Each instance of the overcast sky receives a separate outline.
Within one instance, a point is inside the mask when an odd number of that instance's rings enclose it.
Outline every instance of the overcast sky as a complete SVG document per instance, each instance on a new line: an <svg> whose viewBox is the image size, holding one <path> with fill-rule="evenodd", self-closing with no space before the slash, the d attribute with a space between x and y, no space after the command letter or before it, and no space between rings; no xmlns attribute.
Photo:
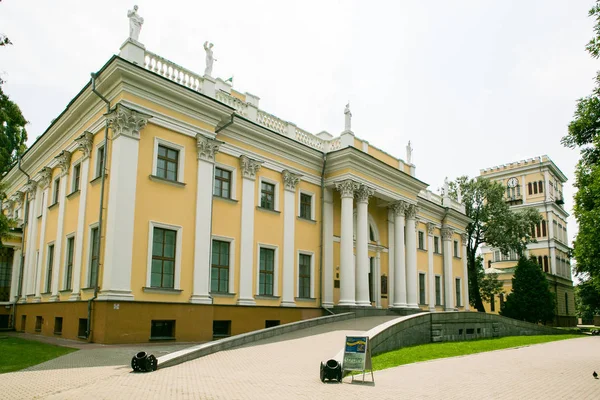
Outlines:
<svg viewBox="0 0 600 400"><path fill-rule="evenodd" d="M147 49L200 74L204 72L204 40L215 43L213 76L227 78L234 75L234 89L260 96L260 108L316 134L324 129L337 137L344 127L344 106L349 99L353 115L352 126L356 136L404 160L406 143L411 139L418 178L430 184L430 190L437 191L446 176L478 175L479 169L547 154L571 180L565 187L566 209L571 213L573 189L571 185L578 152L561 147L560 142L573 115L576 98L590 94L598 62L589 57L583 48L592 35L593 20L586 15L594 0L398 1L178 1L138 0L139 13L145 20L139 39ZM36 139L88 81L90 72L99 70L128 36L127 10L135 3L118 0L89 1L5 0L0 3L0 29L15 44L0 50L0 74L5 81L4 90L21 108L28 122L29 145ZM569 218L569 236L576 234L575 220Z"/></svg>

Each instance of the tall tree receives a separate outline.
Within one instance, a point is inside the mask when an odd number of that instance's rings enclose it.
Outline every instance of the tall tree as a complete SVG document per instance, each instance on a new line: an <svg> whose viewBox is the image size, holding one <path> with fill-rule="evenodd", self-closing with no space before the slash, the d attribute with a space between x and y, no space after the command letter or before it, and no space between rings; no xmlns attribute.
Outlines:
<svg viewBox="0 0 600 400"><path fill-rule="evenodd" d="M573 120L568 127L568 134L562 138L562 144L570 148L579 148L581 156L576 168L574 185L577 189L574 199L574 214L579 226L578 233L573 244L573 254L576 261L575 272L581 276L588 277L595 281L595 286L600 286L600 224L600 164L600 72L596 74L596 84L591 94L578 100ZM591 56L596 59L600 57L600 0L595 4L588 14L595 19L594 35L586 47Z"/></svg>
<svg viewBox="0 0 600 400"><path fill-rule="evenodd" d="M511 211L504 199L505 188L500 184L481 177L470 179L466 176L458 178L450 184L450 195L457 199L459 187L462 194L462 201L465 206L466 215L473 220L467 226L467 260L469 279L469 290L470 302L478 311L485 312L480 289L482 268L481 263L477 264L477 251L482 244L497 248L503 253L514 251L522 255L528 243L536 240L531 235L531 227L539 222L541 217L536 209L526 209L515 212Z"/></svg>
<svg viewBox="0 0 600 400"><path fill-rule="evenodd" d="M589 324L591 320L593 320L594 315L600 315L600 287L596 285L594 281L590 280L582 282L575 287L575 296L576 312L578 317L585 321L584 324Z"/></svg>
<svg viewBox="0 0 600 400"><path fill-rule="evenodd" d="M512 291L507 297L506 301L500 315L533 323L545 323L550 321L554 318L555 304L555 295L549 290L548 282L544 273L534 261L521 257L517 265L512 281Z"/></svg>

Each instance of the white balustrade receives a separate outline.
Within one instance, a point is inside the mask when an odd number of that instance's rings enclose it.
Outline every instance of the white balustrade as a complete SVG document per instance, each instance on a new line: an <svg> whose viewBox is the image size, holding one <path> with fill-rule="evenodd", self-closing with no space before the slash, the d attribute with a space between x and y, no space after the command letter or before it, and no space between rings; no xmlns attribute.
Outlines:
<svg viewBox="0 0 600 400"><path fill-rule="evenodd" d="M284 121L274 116L263 111L259 110L257 116L257 122L262 125L279 133L285 135L287 127L287 122Z"/></svg>
<svg viewBox="0 0 600 400"><path fill-rule="evenodd" d="M216 94L216 100L217 100L235 109L239 114L243 116L248 116L247 111L248 105L241 100L222 91L218 91Z"/></svg>
<svg viewBox="0 0 600 400"><path fill-rule="evenodd" d="M153 53L146 51L145 58L144 67L149 70L182 85L197 91L201 91L202 82L203 80L201 76Z"/></svg>
<svg viewBox="0 0 600 400"><path fill-rule="evenodd" d="M319 150L323 150L325 146L325 141L310 133L300 128L296 127L295 132L295 136L296 140L302 143L311 147Z"/></svg>

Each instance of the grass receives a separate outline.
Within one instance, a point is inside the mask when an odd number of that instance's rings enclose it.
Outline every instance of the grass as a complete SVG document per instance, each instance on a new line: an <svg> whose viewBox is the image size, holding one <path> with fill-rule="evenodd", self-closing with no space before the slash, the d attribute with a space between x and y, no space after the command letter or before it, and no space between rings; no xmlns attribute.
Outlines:
<svg viewBox="0 0 600 400"><path fill-rule="evenodd" d="M0 337L0 374L10 372L17 371L44 362L69 353L76 351L77 349L52 345L34 341L11 337Z"/></svg>
<svg viewBox="0 0 600 400"><path fill-rule="evenodd" d="M461 342L452 342L436 343L407 347L397 350L381 354L373 357L373 370L380 370L406 364L442 358L466 355L495 350L524 346L574 338L579 338L583 335L564 334L564 335L522 336L517 336L489 339L474 340Z"/></svg>

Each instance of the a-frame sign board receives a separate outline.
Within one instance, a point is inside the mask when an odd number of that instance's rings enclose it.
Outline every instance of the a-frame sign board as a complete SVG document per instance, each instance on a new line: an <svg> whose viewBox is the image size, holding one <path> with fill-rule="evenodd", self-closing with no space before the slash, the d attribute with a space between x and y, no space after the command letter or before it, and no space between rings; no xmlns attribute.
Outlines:
<svg viewBox="0 0 600 400"><path fill-rule="evenodd" d="M371 350L369 344L369 338L366 336L346 336L342 366L342 374L346 371L362 371L363 375L363 382L365 378L365 371L370 370L373 383L374 381L372 366ZM352 381L354 381L354 375L352 375Z"/></svg>

